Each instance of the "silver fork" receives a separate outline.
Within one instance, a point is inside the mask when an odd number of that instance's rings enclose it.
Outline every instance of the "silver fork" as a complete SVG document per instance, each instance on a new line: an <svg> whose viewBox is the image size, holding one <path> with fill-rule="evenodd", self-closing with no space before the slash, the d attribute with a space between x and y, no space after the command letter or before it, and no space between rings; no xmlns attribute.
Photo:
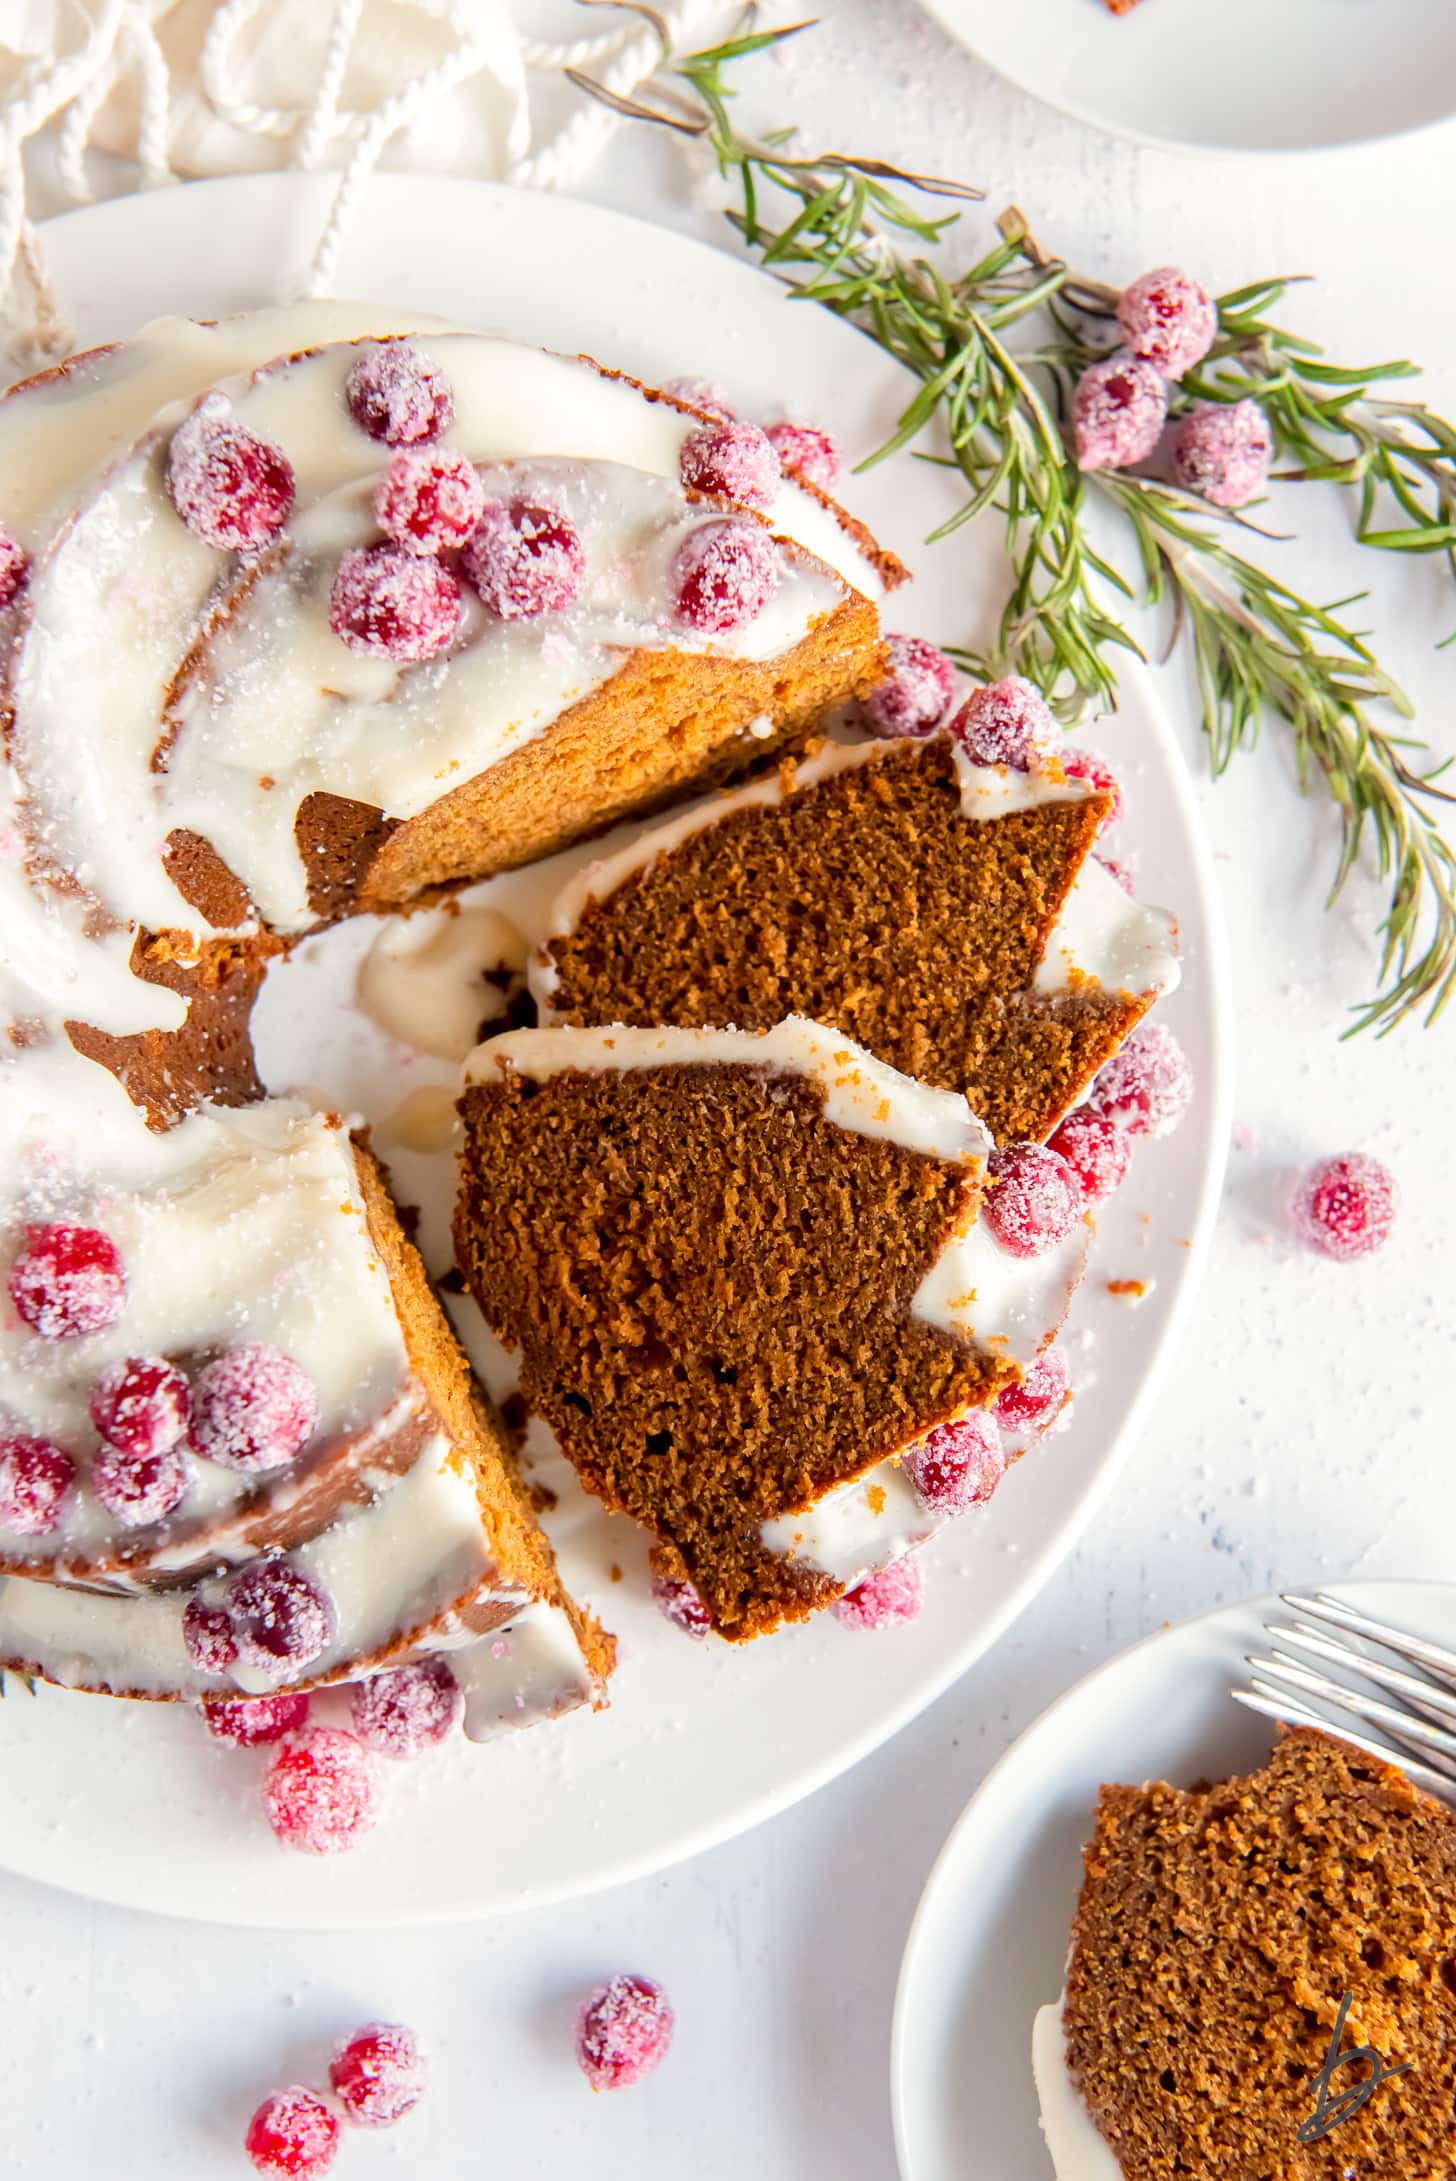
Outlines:
<svg viewBox="0 0 1456 2181"><path fill-rule="evenodd" d="M1235 1701L1276 1720L1324 1729L1417 1777L1446 1801L1456 1803L1456 1652L1358 1612L1327 1592L1311 1595L1281 1594L1281 1602L1299 1617L1289 1623L1265 1623L1276 1646L1267 1657L1247 1656L1253 1674L1250 1687L1232 1691ZM1383 1730L1384 1742L1371 1729Z"/></svg>

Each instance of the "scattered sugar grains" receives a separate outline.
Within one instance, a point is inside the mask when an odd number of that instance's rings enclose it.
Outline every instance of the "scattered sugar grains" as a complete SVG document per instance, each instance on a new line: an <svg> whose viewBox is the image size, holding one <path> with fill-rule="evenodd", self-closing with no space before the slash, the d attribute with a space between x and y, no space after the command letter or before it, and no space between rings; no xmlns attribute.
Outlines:
<svg viewBox="0 0 1456 2181"><path fill-rule="evenodd" d="M578 2015L576 2046L578 2064L594 2092L632 2086L656 2069L667 2055L675 2026L674 2013L660 1984L638 1974L619 1973L596 1990Z"/></svg>

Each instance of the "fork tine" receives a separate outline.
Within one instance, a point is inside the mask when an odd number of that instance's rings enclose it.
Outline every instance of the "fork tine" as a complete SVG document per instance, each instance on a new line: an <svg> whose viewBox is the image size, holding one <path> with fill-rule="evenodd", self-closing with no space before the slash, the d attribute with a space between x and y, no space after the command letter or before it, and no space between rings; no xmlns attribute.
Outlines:
<svg viewBox="0 0 1456 2181"><path fill-rule="evenodd" d="M1290 1626L1267 1622L1265 1632L1276 1640L1291 1643L1359 1674L1362 1678L1406 1698L1413 1708L1433 1716L1433 1724L1444 1719L1456 1720L1456 1693L1448 1693L1435 1684L1391 1667L1345 1643L1338 1642L1298 1622Z"/></svg>
<svg viewBox="0 0 1456 2181"><path fill-rule="evenodd" d="M1335 1735L1379 1760L1393 1764L1411 1776L1420 1775L1443 1799L1452 1800L1453 1782L1417 1757L1409 1757L1343 1726L1333 1724L1326 1718L1288 1698L1270 1700L1252 1690L1235 1689L1230 1693L1239 1704L1277 1722L1310 1726Z"/></svg>
<svg viewBox="0 0 1456 2181"><path fill-rule="evenodd" d="M1316 1698L1367 1723L1415 1740L1448 1777L1456 1782L1456 1736L1439 1726L1432 1726L1373 1697L1367 1697L1293 1661L1283 1662L1250 1657L1247 1662L1257 1673L1269 1675L1274 1687L1255 1679L1254 1687L1276 1697L1284 1686Z"/></svg>
<svg viewBox="0 0 1456 2181"><path fill-rule="evenodd" d="M1326 1592L1318 1592L1312 1596L1292 1593L1281 1594L1282 1602L1296 1612L1310 1615L1350 1633L1378 1643L1456 1687L1456 1652L1406 1631L1360 1613Z"/></svg>

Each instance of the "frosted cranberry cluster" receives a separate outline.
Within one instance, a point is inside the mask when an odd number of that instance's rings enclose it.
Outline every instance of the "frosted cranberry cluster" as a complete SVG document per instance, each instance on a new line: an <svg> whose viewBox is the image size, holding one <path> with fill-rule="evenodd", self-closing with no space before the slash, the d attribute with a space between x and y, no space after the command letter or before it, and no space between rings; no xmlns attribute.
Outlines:
<svg viewBox="0 0 1456 2181"><path fill-rule="evenodd" d="M330 2062L328 2093L296 2084L269 2096L253 2115L243 2145L256 2171L274 2181L316 2181L332 2168L342 2140L342 2120L371 2130L391 2126L413 2110L428 2088L429 2066L414 2032L401 2024L374 2021L338 2042Z"/></svg>

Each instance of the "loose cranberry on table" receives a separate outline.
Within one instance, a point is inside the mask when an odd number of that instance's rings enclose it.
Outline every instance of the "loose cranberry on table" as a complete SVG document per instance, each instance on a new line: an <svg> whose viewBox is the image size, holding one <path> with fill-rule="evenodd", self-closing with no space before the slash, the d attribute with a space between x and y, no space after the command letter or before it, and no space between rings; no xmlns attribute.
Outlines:
<svg viewBox="0 0 1456 2181"><path fill-rule="evenodd" d="M1056 753L1063 770L1069 778L1084 781L1108 799L1108 810L1099 827L1099 834L1104 833L1122 818L1125 806L1119 782L1107 763L1094 753L1079 746L1064 746Z"/></svg>
<svg viewBox="0 0 1456 2181"><path fill-rule="evenodd" d="M268 1819L280 1843L308 1854L329 1855L349 1850L371 1829L378 1816L378 1795L371 1757L356 1737L340 1728L310 1727L296 1738L285 1742L269 1763L262 1782L262 1799Z"/></svg>
<svg viewBox="0 0 1456 2181"><path fill-rule="evenodd" d="M998 1428L984 1410L975 1410L963 1418L941 1425L901 1457L901 1468L922 1504L931 1512L951 1516L990 1499L1005 1470L1005 1454Z"/></svg>
<svg viewBox="0 0 1456 2181"><path fill-rule="evenodd" d="M661 1986L647 1977L620 1973L599 1988L583 2006L578 2017L576 2050L579 2064L594 2092L632 2086L656 2069L667 2055L674 2029L674 2013Z"/></svg>
<svg viewBox="0 0 1456 2181"><path fill-rule="evenodd" d="M1028 771L1056 736L1056 723L1044 695L1022 676L1012 675L975 690L950 725L950 733L959 741L973 764Z"/></svg>
<svg viewBox="0 0 1456 2181"><path fill-rule="evenodd" d="M745 520L727 518L703 522L689 532L678 549L674 565L676 614L684 623L705 633L727 633L756 619L774 596L779 582L779 557L769 532L758 524Z"/></svg>
<svg viewBox="0 0 1456 2181"><path fill-rule="evenodd" d="M130 1453L102 1442L93 1459L90 1482L95 1496L123 1529L139 1528L162 1520L178 1508L186 1497L191 1481L191 1468L181 1448L172 1445L156 1453Z"/></svg>
<svg viewBox="0 0 1456 2181"><path fill-rule="evenodd" d="M751 423L734 420L710 423L695 430L683 441L678 462L683 486L697 492L723 497L760 510L769 507L779 486L782 472L780 457L768 435Z"/></svg>
<svg viewBox="0 0 1456 2181"><path fill-rule="evenodd" d="M711 1618L695 1586L684 1578L654 1570L651 1580L651 1596L660 1613L683 1633L696 1640L704 1639L711 1631Z"/></svg>
<svg viewBox="0 0 1456 2181"><path fill-rule="evenodd" d="M1296 1190L1294 1210L1297 1229L1309 1249L1338 1262L1352 1262L1381 1248L1389 1237L1397 1208L1394 1178L1378 1160L1362 1153L1349 1153L1321 1160L1307 1171Z"/></svg>
<svg viewBox="0 0 1456 2181"><path fill-rule="evenodd" d="M388 537L412 553L434 555L465 545L480 520L487 497L478 472L469 460L445 450L405 448L397 452L377 483L374 502L376 518Z"/></svg>
<svg viewBox="0 0 1456 2181"><path fill-rule="evenodd" d="M270 2096L254 2113L246 2134L244 2148L256 2171L273 2181L315 2181L333 2166L341 2134L339 2119L329 2104L307 2088L296 2085Z"/></svg>
<svg viewBox="0 0 1456 2181"><path fill-rule="evenodd" d="M1172 1032L1162 1024L1154 1023L1138 1027L1099 1072L1087 1102L1093 1109L1132 1135L1167 1136L1178 1126L1192 1098L1193 1072L1183 1048Z"/></svg>
<svg viewBox="0 0 1456 2181"><path fill-rule="evenodd" d="M284 1692L274 1695L238 1699L204 1698L200 1706L204 1727L212 1738L234 1748L251 1748L274 1743L306 1726L311 1703L306 1692Z"/></svg>
<svg viewBox="0 0 1456 2181"><path fill-rule="evenodd" d="M7 529L0 525L0 610L12 604L25 585L29 571L29 560L24 550Z"/></svg>
<svg viewBox="0 0 1456 2181"><path fill-rule="evenodd" d="M1027 1142L993 1151L989 1160L981 1216L997 1242L1012 1255L1031 1258L1053 1248L1069 1234L1082 1216L1083 1201L1080 1187L1067 1161L1047 1146Z"/></svg>
<svg viewBox="0 0 1456 2181"><path fill-rule="evenodd" d="M197 1452L221 1466L249 1474L262 1474L284 1467L296 1457L313 1433L318 1421L318 1397L310 1376L292 1357L267 1343L250 1343L226 1351L199 1374L193 1393L191 1434Z"/></svg>
<svg viewBox="0 0 1456 2181"><path fill-rule="evenodd" d="M355 422L370 437L393 446L416 445L437 440L454 420L453 394L447 377L406 341L390 341L365 352L352 367L345 384L345 402Z"/></svg>
<svg viewBox="0 0 1456 2181"><path fill-rule="evenodd" d="M767 427L765 435L775 451L783 469L807 480L825 491L831 491L838 481L841 465L838 447L830 434L815 425L785 420Z"/></svg>
<svg viewBox="0 0 1456 2181"><path fill-rule="evenodd" d="M1195 279L1175 267L1160 267L1143 275L1121 292L1116 315L1126 345L1133 355L1150 363L1167 379L1178 379L1204 359L1217 338L1218 316L1215 302Z"/></svg>
<svg viewBox="0 0 1456 2181"><path fill-rule="evenodd" d="M1268 481L1273 451L1272 435L1265 414L1254 401L1246 399L1233 404L1198 404L1178 422L1171 441L1170 460L1173 478L1184 489L1219 507L1238 508L1260 495Z"/></svg>
<svg viewBox="0 0 1456 2181"><path fill-rule="evenodd" d="M333 632L354 652L403 664L424 662L448 647L458 632L462 613L461 587L453 574L440 563L391 543L349 549L341 558L330 593L329 620Z"/></svg>
<svg viewBox="0 0 1456 2181"><path fill-rule="evenodd" d="M58 1527L76 1483L76 1464L66 1452L46 1439L25 1435L0 1437L0 1526L24 1537L45 1536Z"/></svg>
<svg viewBox="0 0 1456 2181"><path fill-rule="evenodd" d="M356 2031L337 2046L329 2069L331 2086L350 2120L364 2127L382 2127L394 2124L417 2104L428 2086L428 2065L414 2032L402 2025L372 2023Z"/></svg>
<svg viewBox="0 0 1456 2181"><path fill-rule="evenodd" d="M1084 1105L1067 1116L1049 1138L1049 1146L1069 1164L1087 1202L1097 1202L1111 1194L1124 1180L1131 1160L1131 1145L1127 1133L1108 1116Z"/></svg>
<svg viewBox="0 0 1456 2181"><path fill-rule="evenodd" d="M126 1277L120 1254L111 1238L100 1229L61 1223L28 1225L25 1242L11 1269L8 1285L11 1298L22 1319L43 1339L56 1340L77 1337L110 1327L120 1319L126 1304Z"/></svg>
<svg viewBox="0 0 1456 2181"><path fill-rule="evenodd" d="M995 1417L1006 1430L1019 1434L1042 1431L1048 1427L1061 1412L1069 1392L1069 1373L1064 1359L1056 1345L1045 1348L1028 1364L1020 1381L1004 1389L995 1405Z"/></svg>
<svg viewBox="0 0 1456 2181"><path fill-rule="evenodd" d="M447 1660L436 1657L385 1671L355 1685L350 1693L353 1728L365 1746L381 1755L403 1761L441 1743L460 1726L464 1711L464 1696Z"/></svg>
<svg viewBox="0 0 1456 2181"><path fill-rule="evenodd" d="M120 1452L134 1456L156 1456L174 1447L186 1436L191 1410L191 1392L184 1374L162 1356L128 1357L109 1366L99 1374L89 1395L88 1412L100 1436Z"/></svg>
<svg viewBox="0 0 1456 2181"><path fill-rule="evenodd" d="M1080 379L1073 400L1074 439L1078 466L1084 471L1124 468L1146 459L1158 445L1166 422L1167 388L1161 374L1149 363L1136 357L1118 354L1087 367Z"/></svg>
<svg viewBox="0 0 1456 2181"><path fill-rule="evenodd" d="M520 498L510 501L487 499L475 530L462 551L462 569L468 581L489 611L504 620L531 618L565 609L578 596L586 577L586 555L578 531L568 515L550 504Z"/></svg>
<svg viewBox="0 0 1456 2181"><path fill-rule="evenodd" d="M223 405L214 408L205 401L173 435L168 460L167 481L170 498L181 521L208 545L223 551L254 552L280 532L294 504L295 486L293 469L281 450L243 429Z"/></svg>
<svg viewBox="0 0 1456 2181"><path fill-rule="evenodd" d="M919 1615L923 1600L922 1572L915 1556L907 1555L880 1572L869 1577L840 1597L831 1609L839 1623L857 1631L870 1631L907 1625Z"/></svg>
<svg viewBox="0 0 1456 2181"><path fill-rule="evenodd" d="M921 737L931 734L945 723L954 701L956 688L955 669L945 653L927 640L913 635L891 634L886 637L887 668L885 677L862 703L862 716L875 735L882 737Z"/></svg>
<svg viewBox="0 0 1456 2181"><path fill-rule="evenodd" d="M226 1606L241 1662L281 1679L292 1678L324 1652L334 1633L335 1615L329 1595L302 1569L284 1558L262 1558L247 1565L231 1580L226 1595Z"/></svg>

